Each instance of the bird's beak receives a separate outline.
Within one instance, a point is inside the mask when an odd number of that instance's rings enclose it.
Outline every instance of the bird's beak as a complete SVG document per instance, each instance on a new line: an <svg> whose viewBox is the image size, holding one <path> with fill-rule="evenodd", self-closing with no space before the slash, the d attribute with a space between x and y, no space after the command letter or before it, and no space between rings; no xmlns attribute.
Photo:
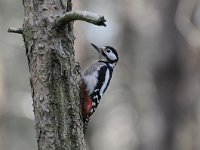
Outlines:
<svg viewBox="0 0 200 150"><path fill-rule="evenodd" d="M96 49L99 54L100 52L100 48L95 45L92 43L90 44Z"/></svg>

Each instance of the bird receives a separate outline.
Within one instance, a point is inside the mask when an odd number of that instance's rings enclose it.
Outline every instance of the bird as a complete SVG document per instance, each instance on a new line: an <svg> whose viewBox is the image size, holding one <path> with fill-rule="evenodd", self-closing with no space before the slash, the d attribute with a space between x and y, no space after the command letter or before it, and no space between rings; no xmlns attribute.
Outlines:
<svg viewBox="0 0 200 150"><path fill-rule="evenodd" d="M95 111L100 102L101 99L108 87L110 83L112 77L113 71L119 59L117 51L112 47L110 46L104 46L100 48L95 45L91 43L91 44L98 53L99 56L97 60L93 63L88 66L81 74L81 80L80 84L81 98L82 113L83 119L83 132L85 135L88 125L91 116Z"/></svg>

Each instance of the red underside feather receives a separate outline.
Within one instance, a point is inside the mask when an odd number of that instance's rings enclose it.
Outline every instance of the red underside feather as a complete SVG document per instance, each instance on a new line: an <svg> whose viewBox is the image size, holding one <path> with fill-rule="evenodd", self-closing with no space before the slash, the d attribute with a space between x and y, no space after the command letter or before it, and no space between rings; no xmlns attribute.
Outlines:
<svg viewBox="0 0 200 150"><path fill-rule="evenodd" d="M84 83L82 83L80 89L81 87L81 91L82 103L82 111L83 117L87 117L85 116L90 113L90 111L92 108L92 101L89 95L88 94L87 89L86 91L86 87Z"/></svg>

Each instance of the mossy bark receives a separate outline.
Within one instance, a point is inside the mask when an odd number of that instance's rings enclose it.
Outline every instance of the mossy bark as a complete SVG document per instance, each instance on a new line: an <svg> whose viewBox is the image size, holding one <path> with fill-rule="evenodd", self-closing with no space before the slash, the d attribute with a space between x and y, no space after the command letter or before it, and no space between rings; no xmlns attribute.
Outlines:
<svg viewBox="0 0 200 150"><path fill-rule="evenodd" d="M74 59L74 51L73 47L74 43L73 27L71 22L65 27L61 29L57 29L53 27L53 21L67 11L71 11L72 7L71 0L67 0L65 5L62 0L23 0L24 9L25 15L23 27L23 35L31 78L30 79L33 100L33 104L35 117L35 126L37 135L38 149L41 150L76 150L83 149L83 142L82 124L80 112L80 100L78 83L77 79L78 75L78 69Z"/></svg>

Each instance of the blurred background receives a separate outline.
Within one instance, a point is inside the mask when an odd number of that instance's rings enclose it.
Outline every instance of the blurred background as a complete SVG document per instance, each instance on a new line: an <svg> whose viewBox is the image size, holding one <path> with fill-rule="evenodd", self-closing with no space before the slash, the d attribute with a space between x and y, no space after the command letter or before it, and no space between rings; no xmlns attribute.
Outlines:
<svg viewBox="0 0 200 150"><path fill-rule="evenodd" d="M75 43L76 61L80 62L81 67L84 68L94 61L97 57L97 53L90 45L91 42L99 46L110 45L114 47L118 50L120 59L115 69L111 84L102 100L100 105L90 122L86 137L88 150L200 150L200 31L200 1L196 0L97 0L73 0L74 11L78 9L89 10L104 15L107 20L107 27L99 27L83 22L75 22L74 29L76 38ZM29 75L23 40L21 35L7 33L8 27L21 27L23 20L23 9L21 1L5 0L0 0L0 150L33 150L37 149L36 138L29 81Z"/></svg>

